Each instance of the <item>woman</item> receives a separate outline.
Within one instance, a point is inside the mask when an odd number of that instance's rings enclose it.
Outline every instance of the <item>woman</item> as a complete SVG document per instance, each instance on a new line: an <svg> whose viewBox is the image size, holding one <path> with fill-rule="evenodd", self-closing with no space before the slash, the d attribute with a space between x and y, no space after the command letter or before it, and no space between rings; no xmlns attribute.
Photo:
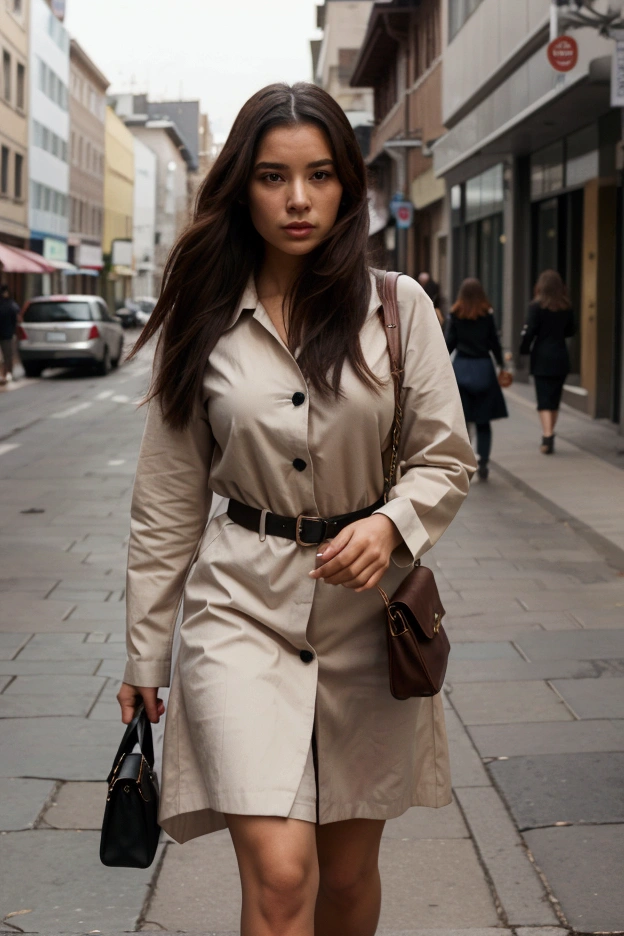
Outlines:
<svg viewBox="0 0 624 936"><path fill-rule="evenodd" d="M574 316L566 287L559 273L553 270L545 270L540 276L534 289L534 300L529 307L527 321L523 330L520 350L520 354L530 354L530 371L534 379L537 401L543 436L540 451L548 456L554 452L555 429L564 383L570 368L570 363L566 340L575 334Z"/></svg>
<svg viewBox="0 0 624 936"><path fill-rule="evenodd" d="M478 459L478 474L481 480L488 480L492 438L491 421L508 417L506 405L491 358L492 353L500 369L504 370L502 351L491 305L478 279L468 278L463 281L447 322L445 333L447 346L450 353L456 351L453 365L458 384L466 422L476 424L476 444Z"/></svg>
<svg viewBox="0 0 624 936"><path fill-rule="evenodd" d="M228 826L235 846L242 882L244 936L373 936L381 906L377 854L384 822L415 804L442 806L451 800L441 698L395 701L388 688L383 609L377 582L390 592L447 527L467 492L473 463L454 380L433 308L417 284L403 277L399 294L405 366L402 476L385 506L380 499L394 407L385 334L378 317L380 301L366 259L368 220L366 172L355 137L341 108L317 86L277 84L261 90L246 103L198 196L194 222L178 241L168 262L162 295L137 345L141 347L162 327L133 499L128 578L128 663L119 699L126 724L140 696L155 723L165 710L156 688L169 685L172 639L178 604L183 592L183 619L169 702L164 747L160 825L179 842ZM228 512L207 522L212 492L230 499ZM341 516L324 544L325 520Z"/></svg>

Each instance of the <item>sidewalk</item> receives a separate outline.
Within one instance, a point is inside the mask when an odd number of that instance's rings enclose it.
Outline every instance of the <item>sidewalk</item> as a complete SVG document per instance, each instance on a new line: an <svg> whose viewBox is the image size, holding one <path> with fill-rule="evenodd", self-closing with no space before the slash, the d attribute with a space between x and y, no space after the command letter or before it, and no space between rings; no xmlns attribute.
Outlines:
<svg viewBox="0 0 624 936"><path fill-rule="evenodd" d="M536 415L515 390L509 396L511 419L494 425L494 469L487 485L476 482L455 523L426 561L436 569L453 648L445 694L453 771L454 804L439 811L416 809L387 824L380 855L384 890L379 936L537 936L624 931L624 790L624 585L621 537L624 483L621 470L565 440L580 417L564 413L555 457L541 456ZM102 868L97 853L107 771L121 732L115 698L123 663L123 587L130 490L143 417L132 405L144 388L147 368L137 361L104 382L81 383L79 402L70 398L67 384L39 383L0 399L0 419L5 405L38 411L38 420L15 435L15 447L0 453L0 750L0 933L100 934L184 932L237 936L241 893L232 848L226 831L180 846L164 840L156 864L146 872Z"/></svg>

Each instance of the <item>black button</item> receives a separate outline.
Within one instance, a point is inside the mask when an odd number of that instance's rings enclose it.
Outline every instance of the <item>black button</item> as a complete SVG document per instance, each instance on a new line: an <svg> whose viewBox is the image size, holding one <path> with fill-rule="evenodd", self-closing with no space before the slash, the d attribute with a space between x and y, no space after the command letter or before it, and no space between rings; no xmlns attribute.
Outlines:
<svg viewBox="0 0 624 936"><path fill-rule="evenodd" d="M305 461L299 458L295 458L292 464L295 469L300 472L304 470L307 466Z"/></svg>
<svg viewBox="0 0 624 936"><path fill-rule="evenodd" d="M313 661L314 657L314 653L306 649L300 651L300 658L304 663L308 664Z"/></svg>
<svg viewBox="0 0 624 936"><path fill-rule="evenodd" d="M305 401L305 395L301 392L295 392L292 398L292 402L294 406L298 406L302 405Z"/></svg>

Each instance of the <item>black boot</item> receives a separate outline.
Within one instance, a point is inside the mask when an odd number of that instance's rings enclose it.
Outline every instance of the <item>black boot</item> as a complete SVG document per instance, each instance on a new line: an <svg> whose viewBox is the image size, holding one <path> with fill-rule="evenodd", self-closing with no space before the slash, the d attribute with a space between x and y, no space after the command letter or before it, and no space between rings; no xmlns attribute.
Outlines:
<svg viewBox="0 0 624 936"><path fill-rule="evenodd" d="M488 461L480 458L478 468L478 475L481 481L488 481L489 472Z"/></svg>
<svg viewBox="0 0 624 936"><path fill-rule="evenodd" d="M540 447L540 451L546 455L550 455L554 453L554 441L555 437L554 434L550 436L542 436L542 443Z"/></svg>

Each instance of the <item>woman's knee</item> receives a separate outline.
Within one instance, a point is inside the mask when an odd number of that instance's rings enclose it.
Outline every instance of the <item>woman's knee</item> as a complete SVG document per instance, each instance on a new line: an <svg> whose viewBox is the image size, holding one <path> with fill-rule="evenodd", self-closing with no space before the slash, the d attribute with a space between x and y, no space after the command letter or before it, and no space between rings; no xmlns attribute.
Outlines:
<svg viewBox="0 0 624 936"><path fill-rule="evenodd" d="M302 856L284 855L262 861L257 865L254 883L260 912L267 921L284 921L296 918L305 912L306 907L312 908L315 902L318 885L318 875L316 869Z"/></svg>
<svg viewBox="0 0 624 936"><path fill-rule="evenodd" d="M325 897L330 899L334 903L346 907L357 904L362 898L362 894L367 894L371 888L377 886L379 882L379 872L376 857L363 864L349 865L341 862L322 867L320 873L320 889Z"/></svg>

